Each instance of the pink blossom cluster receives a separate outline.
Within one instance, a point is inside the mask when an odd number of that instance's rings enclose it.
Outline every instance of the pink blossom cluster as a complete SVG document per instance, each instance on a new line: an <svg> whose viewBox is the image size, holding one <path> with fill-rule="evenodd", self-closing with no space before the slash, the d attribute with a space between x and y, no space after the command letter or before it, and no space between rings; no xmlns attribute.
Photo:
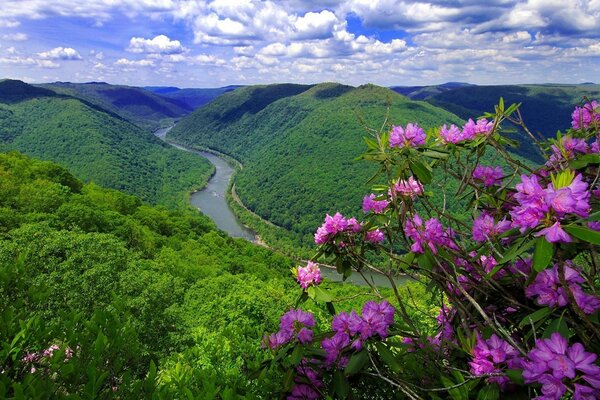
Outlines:
<svg viewBox="0 0 600 400"><path fill-rule="evenodd" d="M393 126L390 134L389 143L390 147L404 148L409 147L415 147L424 145L426 140L426 135L422 128L417 124L408 123L405 129L401 126Z"/></svg>
<svg viewBox="0 0 600 400"><path fill-rule="evenodd" d="M313 315L309 312L305 312L299 309L291 309L282 316L280 320L280 327L279 331L268 336L263 339L264 345L272 349L275 349L294 340L296 340L302 344L306 344L312 341L313 335L312 330L308 329L314 327L315 323Z"/></svg>
<svg viewBox="0 0 600 400"><path fill-rule="evenodd" d="M315 242L316 244L320 245L325 243L339 233L347 231L355 233L359 232L361 230L361 226L355 218L346 219L343 215L338 212L334 216L326 215L324 222L317 230L314 236Z"/></svg>
<svg viewBox="0 0 600 400"><path fill-rule="evenodd" d="M536 234L536 236L544 236L550 242L571 242L571 237L561 228L560 221L570 213L584 218L588 216L590 210L588 184L584 182L581 174L577 174L568 186L556 189L550 183L544 190L539 183L536 175L529 176L521 175L521 183L516 185L517 193L513 196L518 203L510 212L514 227L518 227L522 233L529 228L535 228L543 222L547 226Z"/></svg>
<svg viewBox="0 0 600 400"><path fill-rule="evenodd" d="M312 367L308 360L304 359L296 369L295 385L286 400L314 400L322 397L318 390L325 386L318 374ZM313 364L317 362L316 360L312 360Z"/></svg>
<svg viewBox="0 0 600 400"><path fill-rule="evenodd" d="M57 345L52 343L49 347L42 351L36 352L26 352L21 359L22 362L26 364L30 364L30 372L33 373L37 371L36 364L43 360L52 358L55 352L61 348ZM73 350L69 347L65 347L65 353L64 360L65 362L72 358L74 354Z"/></svg>
<svg viewBox="0 0 600 400"><path fill-rule="evenodd" d="M339 357L346 348L354 350L362 350L363 342L373 337L377 336L385 339L388 335L388 329L393 324L395 310L393 306L384 300L380 304L373 301L366 302L362 310L362 317L353 311L349 313L341 312L334 317L332 324L332 328L335 333L332 337L326 338L321 342L321 346L326 353L325 364L330 366L337 362L340 367L347 361Z"/></svg>
<svg viewBox="0 0 600 400"><path fill-rule="evenodd" d="M415 213L412 219L408 219L405 224L404 231L407 237L415 241L411 247L411 251L415 253L423 253L427 247L436 255L438 251L437 246L447 247L451 249L457 250L458 248L453 240L454 236L454 232L450 229L444 229L438 219L432 218L427 221L423 225L423 221L419 215Z"/></svg>
<svg viewBox="0 0 600 400"><path fill-rule="evenodd" d="M486 379L487 382L496 383L504 390L510 382L507 376L501 374L503 370L520 368L522 361L517 350L507 342L493 333L490 338L486 340L478 335L476 344L473 349L473 359L469 363L471 373L476 376L491 374L500 374L497 376L492 376Z"/></svg>
<svg viewBox="0 0 600 400"><path fill-rule="evenodd" d="M363 198L362 208L364 213L372 212L377 214L381 214L390 203L386 200L375 200L376 195L372 193L371 194Z"/></svg>
<svg viewBox="0 0 600 400"><path fill-rule="evenodd" d="M600 106L600 102L594 100L581 107L576 107L572 114L572 124L573 129L587 129L595 123L600 125L600 114L596 111Z"/></svg>
<svg viewBox="0 0 600 400"><path fill-rule="evenodd" d="M558 306L562 307L566 306L569 302L567 294L559 278L558 264L554 264L553 268L544 270L538 274L532 284L527 287L525 291L527 297L536 297L537 304L552 307ZM588 294L584 292L581 286L585 281L574 267L571 261L566 261L563 266L564 270L564 277L568 287L572 293L578 306L587 314L591 314L600 309L600 298Z"/></svg>
<svg viewBox="0 0 600 400"><path fill-rule="evenodd" d="M543 394L539 399L561 399L566 390L565 378L572 380L579 377L574 385L574 394L573 399L577 400L596 399L600 398L600 366L595 364L597 354L586 352L584 346L578 342L569 347L567 340L555 331L549 339L538 339L534 348L527 354L527 358L522 363L524 383L538 383L542 385L541 390Z"/></svg>
<svg viewBox="0 0 600 400"><path fill-rule="evenodd" d="M298 267L296 271L297 279L298 282L303 289L307 289L309 286L313 285L315 286L321 283L322 280L320 268L315 262L309 261L305 267Z"/></svg>
<svg viewBox="0 0 600 400"><path fill-rule="evenodd" d="M456 144L465 141L474 139L478 136L488 136L493 131L494 121L488 121L484 117L475 122L470 118L461 130L456 125L450 125L449 129L445 123L440 130L440 136L443 142Z"/></svg>
<svg viewBox="0 0 600 400"><path fill-rule="evenodd" d="M546 166L553 168L558 168L562 162L569 161L579 154L586 154L590 152L590 147L585 140L567 135L561 138L560 145L555 144L551 145L552 154L546 163Z"/></svg>
<svg viewBox="0 0 600 400"><path fill-rule="evenodd" d="M374 229L376 230L371 230L365 233L365 241L369 243L375 244L379 244L385 241L385 234L379 229Z"/></svg>
<svg viewBox="0 0 600 400"><path fill-rule="evenodd" d="M482 182L484 186L488 187L497 186L501 185L504 174L503 169L499 166L493 167L487 166L483 166L478 164L473 171L472 176L476 181Z"/></svg>
<svg viewBox="0 0 600 400"><path fill-rule="evenodd" d="M475 241L480 243L491 239L501 234L510 229L511 225L510 221L506 220L506 218L496 223L493 216L483 211L473 222L472 232L473 238Z"/></svg>
<svg viewBox="0 0 600 400"><path fill-rule="evenodd" d="M414 198L419 195L423 194L423 185L419 181L415 180L413 176L411 176L406 180L399 180L395 182L390 190L389 195L392 196L392 190L395 195L410 198Z"/></svg>

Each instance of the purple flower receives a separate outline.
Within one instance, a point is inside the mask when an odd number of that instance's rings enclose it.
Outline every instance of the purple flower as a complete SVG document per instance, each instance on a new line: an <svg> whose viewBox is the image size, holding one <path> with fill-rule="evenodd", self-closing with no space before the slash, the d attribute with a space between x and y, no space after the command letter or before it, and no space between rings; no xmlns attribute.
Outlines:
<svg viewBox="0 0 600 400"><path fill-rule="evenodd" d="M553 153L546 163L546 166L555 168L565 161L570 161L578 154L587 154L590 150L588 145L583 139L575 138L568 135L563 137L559 145L555 144L551 146Z"/></svg>
<svg viewBox="0 0 600 400"><path fill-rule="evenodd" d="M444 143L452 143L456 144L464 140L463 134L460 129L453 124L449 128L444 124L440 130L440 137Z"/></svg>
<svg viewBox="0 0 600 400"><path fill-rule="evenodd" d="M473 239L477 242L483 242L503 233L508 230L511 226L511 222L504 219L496 224L493 217L487 213L483 212L473 221L473 229L472 227Z"/></svg>
<svg viewBox="0 0 600 400"><path fill-rule="evenodd" d="M385 240L385 236L383 232L382 232L378 229L374 229L376 230L368 231L365 235L365 241L371 243L376 244L381 243Z"/></svg>
<svg viewBox="0 0 600 400"><path fill-rule="evenodd" d="M319 393L312 386L305 384L296 384L292 390L291 394L286 398L289 400L315 400L321 397Z"/></svg>
<svg viewBox="0 0 600 400"><path fill-rule="evenodd" d="M597 400L600 396L600 390L595 389L584 385L578 384L573 385L575 388L573 400Z"/></svg>
<svg viewBox="0 0 600 400"><path fill-rule="evenodd" d="M476 376L493 373L500 373L505 368L519 368L521 364L521 359L517 350L505 341L494 334L488 340L484 340L479 334L477 337L477 342L473 349L473 360L469 363L471 371ZM495 376L487 379L488 382L497 383L503 390L509 382L509 378L505 376Z"/></svg>
<svg viewBox="0 0 600 400"><path fill-rule="evenodd" d="M540 224L549 208L545 201L545 192L538 182L537 176L533 175L530 177L522 174L520 183L516 185L517 193L513 196L519 205L514 207L510 212L511 217L513 222L513 226L518 227L522 233L529 228L535 228Z"/></svg>
<svg viewBox="0 0 600 400"><path fill-rule="evenodd" d="M487 136L493 131L494 121L489 122L484 117L483 119L479 119L476 124L472 119L469 119L463 127L462 136L463 140L471 140L480 135Z"/></svg>
<svg viewBox="0 0 600 400"><path fill-rule="evenodd" d="M556 190L551 183L545 191L545 201L556 213L558 217L563 217L565 214L572 213L584 218L588 217L590 209L589 199L590 195L587 182L583 181L582 174L577 174L569 185Z"/></svg>
<svg viewBox="0 0 600 400"><path fill-rule="evenodd" d="M368 213L372 211L374 213L379 214L383 212L389 203L387 200L373 200L377 197L374 193L364 197L362 205L363 211L364 213Z"/></svg>
<svg viewBox="0 0 600 400"><path fill-rule="evenodd" d="M341 353L350 343L350 337L346 333L338 332L330 338L325 338L321 343L321 348L326 352L325 359L325 364L329 366L333 365L338 359Z"/></svg>
<svg viewBox="0 0 600 400"><path fill-rule="evenodd" d="M422 129L416 124L408 123L406 128L399 126L393 126L392 131L390 135L389 142L390 147L400 147L398 148L413 147L420 146L425 144L426 135Z"/></svg>
<svg viewBox="0 0 600 400"><path fill-rule="evenodd" d="M600 123L600 115L594 111L599 107L600 107L600 103L594 100L581 107L576 107L572 114L572 125L573 129L587 129L594 123L592 122Z"/></svg>
<svg viewBox="0 0 600 400"><path fill-rule="evenodd" d="M422 220L418 214L415 214L412 219L408 219L405 224L404 229L406 236L414 241L414 243L411 247L411 251L415 253L424 253L426 246L435 254L437 254L437 246L442 246L457 250L457 247L453 240L454 232L450 229L444 230L439 220L432 218L426 221L424 225Z"/></svg>
<svg viewBox="0 0 600 400"><path fill-rule="evenodd" d="M279 347L291 341L296 337L300 343L305 344L312 341L312 331L305 327L313 327L315 323L313 315L309 312L305 312L299 309L291 309L282 316L280 320L280 327L279 331L264 338L262 343L272 349Z"/></svg>
<svg viewBox="0 0 600 400"><path fill-rule="evenodd" d="M320 245L325 243L334 236L338 233L343 231L348 227L348 222L338 211L333 217L328 214L326 216L324 222L321 227L318 228L314 236L316 244Z"/></svg>
<svg viewBox="0 0 600 400"><path fill-rule="evenodd" d="M349 336L353 336L357 334L362 330L363 322L360 316L358 316L354 310L349 313L341 312L335 316L332 322L332 328L335 332L340 333L344 333Z"/></svg>
<svg viewBox="0 0 600 400"><path fill-rule="evenodd" d="M317 286L322 280L319 266L315 262L309 261L305 267L297 267L297 280L300 285L303 289L307 289L311 285Z"/></svg>
<svg viewBox="0 0 600 400"><path fill-rule="evenodd" d="M562 228L559 222L555 222L552 226L542 229L533 236L539 237L540 236L544 236L547 241L551 243L567 243L572 242L571 238Z"/></svg>
<svg viewBox="0 0 600 400"><path fill-rule="evenodd" d="M498 166L494 167L484 166L478 164L474 170L472 175L474 179L483 182L484 186L488 187L501 185L504 174L502 168Z"/></svg>
<svg viewBox="0 0 600 400"><path fill-rule="evenodd" d="M361 226L359 222L356 220L357 219L353 217L347 220L347 229L351 232L356 233L360 231L361 230Z"/></svg>
<svg viewBox="0 0 600 400"><path fill-rule="evenodd" d="M388 328L393 324L395 309L385 300L378 304L379 303L372 301L367 302L363 307L362 313L363 325L360 334L362 339L365 340L377 334L384 339L388 334Z"/></svg>
<svg viewBox="0 0 600 400"><path fill-rule="evenodd" d="M400 180L393 185L393 190L395 194L401 196L405 197L414 198L418 195L423 194L423 187L419 181L415 180L413 176L409 176L408 180Z"/></svg>

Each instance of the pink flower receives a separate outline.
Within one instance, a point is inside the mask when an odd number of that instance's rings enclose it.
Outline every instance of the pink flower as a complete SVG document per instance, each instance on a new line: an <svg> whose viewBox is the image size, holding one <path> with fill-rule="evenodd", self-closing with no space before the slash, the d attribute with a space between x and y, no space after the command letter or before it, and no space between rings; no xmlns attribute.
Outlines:
<svg viewBox="0 0 600 400"><path fill-rule="evenodd" d="M600 103L594 100L581 107L576 107L572 114L572 125L573 129L587 129L594 123L592 122L600 123L600 115L594 111L599 107L600 107Z"/></svg>
<svg viewBox="0 0 600 400"><path fill-rule="evenodd" d="M494 333L488 340L484 340L479 334L477 337L477 342L473 349L473 360L469 363L472 373L477 376L492 373L500 373L503 369L508 368L512 369L520 367L521 361L518 351L505 341L500 338ZM487 379L488 382L497 383L503 390L509 382L509 378L505 376L495 376Z"/></svg>
<svg viewBox="0 0 600 400"><path fill-rule="evenodd" d="M546 240L551 243L567 243L572 242L571 238L562 228L559 222L555 222L552 226L545 228L534 234L535 237L544 236Z"/></svg>
<svg viewBox="0 0 600 400"><path fill-rule="evenodd" d="M393 185L393 190L396 195L413 198L419 195L423 194L423 187L421 183L415 180L413 176L409 176L408 180L400 180Z"/></svg>
<svg viewBox="0 0 600 400"><path fill-rule="evenodd" d="M385 240L385 236L383 232L382 233L379 229L375 229L375 230L370 231L365 234L365 241L371 243L376 244L381 243Z"/></svg>
<svg viewBox="0 0 600 400"><path fill-rule="evenodd" d="M426 136L423 130L416 124L408 123L406 128L399 126L393 126L392 131L390 135L389 142L390 147L399 147L397 148L414 147L424 145L425 143Z"/></svg>
<svg viewBox="0 0 600 400"><path fill-rule="evenodd" d="M487 136L493 131L494 121L489 122L484 117L483 119L479 119L476 124L472 119L469 119L463 128L462 135L463 140L471 140L480 135Z"/></svg>
<svg viewBox="0 0 600 400"><path fill-rule="evenodd" d="M412 219L408 219L405 224L404 229L406 236L414 241L413 245L411 247L411 251L415 253L424 253L426 246L435 254L437 254L437 246L442 246L457 250L457 247L453 240L454 232L450 229L444 230L439 220L432 218L426 221L424 225L422 220L418 214L415 214Z"/></svg>
<svg viewBox="0 0 600 400"><path fill-rule="evenodd" d="M484 186L488 187L501 185L504 174L502 168L498 166L494 167L485 166L477 165L473 172L472 176L476 180L483 182Z"/></svg>
<svg viewBox="0 0 600 400"><path fill-rule="evenodd" d="M511 222L504 219L496 224L493 217L487 213L483 212L473 221L473 229L472 227L473 239L477 242L483 242L496 236L501 234L511 228Z"/></svg>
<svg viewBox="0 0 600 400"><path fill-rule="evenodd" d="M464 140L463 134L460 129L453 124L449 128L444 124L440 130L440 136L444 143L452 143L456 144Z"/></svg>
<svg viewBox="0 0 600 400"><path fill-rule="evenodd" d="M315 262L309 261L305 267L297 267L297 280L301 287L305 289L312 285L317 286L322 280L319 266Z"/></svg>
<svg viewBox="0 0 600 400"><path fill-rule="evenodd" d="M299 309L291 309L282 316L280 320L280 327L279 331L263 338L263 344L273 349L274 349L292 341L295 337L300 343L305 344L312 341L313 332L306 327L313 327L315 324L313 315L309 312L305 312Z"/></svg>
<svg viewBox="0 0 600 400"><path fill-rule="evenodd" d="M376 196L375 194L371 194L363 198L362 208L364 213L368 213L372 211L374 213L379 214L383 212L389 203L387 200L375 200Z"/></svg>

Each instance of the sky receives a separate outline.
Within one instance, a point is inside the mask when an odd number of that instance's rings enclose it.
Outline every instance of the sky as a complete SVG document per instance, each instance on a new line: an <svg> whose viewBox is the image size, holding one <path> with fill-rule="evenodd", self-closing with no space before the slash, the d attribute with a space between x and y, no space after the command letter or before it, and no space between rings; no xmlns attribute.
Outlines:
<svg viewBox="0 0 600 400"><path fill-rule="evenodd" d="M0 78L21 79L31 83L61 81L81 82L96 81L141 86L214 87L282 82L311 83L334 81L352 85L371 83L386 86L429 85L452 81L480 84L600 82L600 0L325 0L289 0L275 1L241 0L2 0L0 6Z"/></svg>

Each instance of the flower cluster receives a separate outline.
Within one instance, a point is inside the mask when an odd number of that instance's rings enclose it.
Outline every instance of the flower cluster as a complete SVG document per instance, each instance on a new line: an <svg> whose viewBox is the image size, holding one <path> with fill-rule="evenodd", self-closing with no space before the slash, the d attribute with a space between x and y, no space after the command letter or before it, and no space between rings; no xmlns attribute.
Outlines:
<svg viewBox="0 0 600 400"><path fill-rule="evenodd" d="M540 186L537 175L529 176L521 175L521 183L516 185L517 192L514 196L518 203L510 212L514 227L518 227L522 233L529 228L535 228L543 222L547 226L535 235L540 236L544 235L549 242L571 242L571 237L561 228L560 221L570 213L584 218L588 216L590 211L588 184L584 182L581 174L577 174L567 186L556 188L551 182L545 189Z"/></svg>
<svg viewBox="0 0 600 400"><path fill-rule="evenodd" d="M501 167L497 166L496 167L484 166L478 164L473 171L472 176L476 181L482 182L484 186L488 187L501 185L504 173Z"/></svg>
<svg viewBox="0 0 600 400"><path fill-rule="evenodd" d="M419 195L423 194L423 187L421 183L416 180L411 176L406 180L399 180L394 183L390 191L389 195L392 196L392 191L395 195L410 198L414 198Z"/></svg>
<svg viewBox="0 0 600 400"><path fill-rule="evenodd" d="M552 154L546 163L546 167L556 168L560 168L561 163L572 160L577 154L586 154L590 152L590 147L585 140L567 135L567 136L562 137L560 142L551 145Z"/></svg>
<svg viewBox="0 0 600 400"><path fill-rule="evenodd" d="M280 327L279 331L268 336L263 339L264 345L274 349L292 341L295 339L302 344L306 344L312 341L313 335L313 331L307 328L312 328L315 324L314 318L312 314L298 309L291 309L282 316L280 320Z"/></svg>
<svg viewBox="0 0 600 400"><path fill-rule="evenodd" d="M286 398L289 400L313 400L322 397L318 390L324 386L324 384L318 375L318 374L312 367L308 360L304 359L296 369L297 374L294 380L295 384L290 395ZM313 365L317 360L313 360Z"/></svg>
<svg viewBox="0 0 600 400"><path fill-rule="evenodd" d="M309 286L313 285L315 286L321 283L322 279L320 269L317 263L309 261L305 267L298 267L296 271L296 278L298 282L303 289L307 289Z"/></svg>
<svg viewBox="0 0 600 400"><path fill-rule="evenodd" d="M537 304L552 307L558 306L562 307L566 306L569 302L567 294L559 278L559 273L558 264L555 264L552 269L546 269L538 274L532 284L528 286L525 290L527 297L536 297ZM580 285L585 281L574 267L571 261L568 261L563 265L565 282L572 293L578 306L587 314L591 314L600 309L600 298L585 293Z"/></svg>
<svg viewBox="0 0 600 400"><path fill-rule="evenodd" d="M386 240L385 239L385 235L380 229L377 229L369 231L365 234L365 240L366 242L376 244L381 243Z"/></svg>
<svg viewBox="0 0 600 400"><path fill-rule="evenodd" d="M361 350L364 341L375 336L385 339L388 335L388 330L394 321L394 307L384 300L380 304L370 300L363 306L362 317L357 314L353 311L349 313L341 312L333 318L332 329L335 333L332 337L327 338L322 341L321 345L326 354L325 361L326 365L330 366L337 362L339 366L343 366L347 360L340 357L344 349L349 348L353 350Z"/></svg>
<svg viewBox="0 0 600 400"><path fill-rule="evenodd" d="M375 194L371 194L364 197L362 205L363 212L366 213L372 212L378 214L382 213L385 209L389 203L387 200L375 200L376 196Z"/></svg>
<svg viewBox="0 0 600 400"><path fill-rule="evenodd" d="M44 350L37 352L26 352L21 359L22 363L29 364L31 373L35 373L39 364L45 360L51 359L56 351L60 349L59 345L53 344ZM64 360L65 362L72 358L75 352L70 347L66 347L65 350Z"/></svg>
<svg viewBox="0 0 600 400"><path fill-rule="evenodd" d="M471 373L476 376L491 374L498 375L487 378L487 382L496 383L503 389L509 384L509 377L500 373L505 369L513 369L520 368L522 361L517 350L503 339L499 338L496 334L492 334L490 338L486 340L478 335L476 344L472 350L473 359L469 363Z"/></svg>
<svg viewBox="0 0 600 400"><path fill-rule="evenodd" d="M472 232L473 238L475 241L480 243L493 238L507 231L511 226L511 222L505 219L506 218L496 223L493 216L483 211L473 222Z"/></svg>
<svg viewBox="0 0 600 400"><path fill-rule="evenodd" d="M588 129L593 123L600 124L600 113L595 111L600 107L600 102L594 100L586 104L582 107L576 107L572 114L572 125L573 129Z"/></svg>
<svg viewBox="0 0 600 400"><path fill-rule="evenodd" d="M440 130L440 136L444 144L445 143L451 143L456 144L465 141L474 139L478 136L488 136L493 131L494 123L493 121L490 122L483 118L475 122L470 118L461 130L455 125L451 125L449 128L444 124Z"/></svg>
<svg viewBox="0 0 600 400"><path fill-rule="evenodd" d="M423 221L419 215L415 214L412 219L407 220L404 229L406 236L414 241L413 245L411 247L411 251L415 253L423 253L427 247L436 255L438 251L437 246L447 247L453 249L457 249L457 247L453 240L454 232L450 229L444 229L438 219L432 218L427 221L423 225Z"/></svg>
<svg viewBox="0 0 600 400"><path fill-rule="evenodd" d="M426 136L425 131L416 124L408 123L405 129L401 126L393 126L390 134L389 143L390 147L396 147L400 148L421 146L425 144Z"/></svg>
<svg viewBox="0 0 600 400"><path fill-rule="evenodd" d="M575 385L575 399L590 399L599 398L600 394L600 366L595 364L596 354L586 352L583 345L578 342L568 347L568 341L555 331L550 338L537 340L535 347L527 355L527 359L522 361L523 375L526 383L540 383L542 386L541 390L544 395L543 399L560 399L566 391L565 378L573 380L579 375L581 379ZM584 385L582 380L591 386Z"/></svg>
<svg viewBox="0 0 600 400"><path fill-rule="evenodd" d="M314 236L315 242L318 245L326 243L329 239L333 238L338 233L346 231L357 232L361 230L360 224L354 218L348 219L344 218L344 216L338 212L334 216L326 215L324 222L321 227L318 228Z"/></svg>

